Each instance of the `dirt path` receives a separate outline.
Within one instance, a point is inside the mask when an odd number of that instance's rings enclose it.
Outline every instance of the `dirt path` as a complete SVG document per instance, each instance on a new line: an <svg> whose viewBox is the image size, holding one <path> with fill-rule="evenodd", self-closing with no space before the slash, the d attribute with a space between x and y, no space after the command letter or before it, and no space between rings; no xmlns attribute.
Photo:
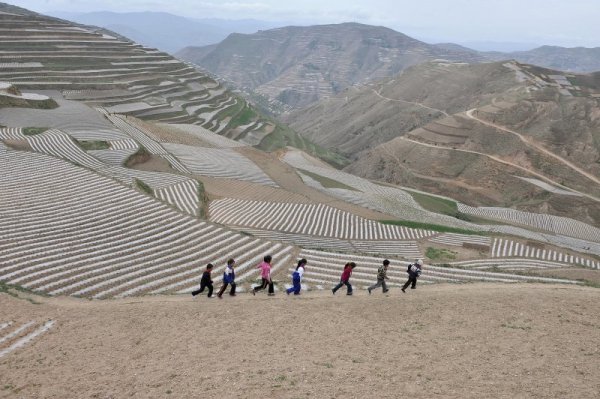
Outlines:
<svg viewBox="0 0 600 399"><path fill-rule="evenodd" d="M472 150L457 149L440 145L434 145L421 142L403 136L397 138L399 139L420 145L428 147L475 154L487 157L495 161L518 169L528 174L536 177L546 182L566 190L579 194L595 201L600 202L600 198L594 196L562 185L546 176L534 171L492 155ZM386 149L386 151L390 151Z"/></svg>
<svg viewBox="0 0 600 399"><path fill-rule="evenodd" d="M424 108L437 112L441 113L447 117L451 116L446 112L442 110L430 107L425 105L421 103L408 101L404 100L394 99L386 97L380 94L380 92L374 89L372 89L375 94L382 99L394 102L399 102L409 104L411 104Z"/></svg>
<svg viewBox="0 0 600 399"><path fill-rule="evenodd" d="M515 131L488 121L483 120L472 114L477 109L472 109L465 112L466 116L478 122L483 124L505 132L510 133L516 136L525 144L557 160L568 167L599 185L600 185L600 179L593 175L583 170L569 161L554 153L548 150L542 146L536 143L531 139Z"/></svg>
<svg viewBox="0 0 600 399"><path fill-rule="evenodd" d="M57 320L51 330L0 360L0 398L185 398L189 397L250 398L330 398L334 397L423 398L597 398L600 393L600 351L597 340L600 329L600 316L597 311L598 288L523 284L423 285L405 294L393 288L387 296L375 291L370 297L361 289L352 297L324 292L307 292L298 297L241 294L235 298L215 299L167 296L105 301L91 301L68 298L39 298L39 306L0 293L0 321Z"/></svg>

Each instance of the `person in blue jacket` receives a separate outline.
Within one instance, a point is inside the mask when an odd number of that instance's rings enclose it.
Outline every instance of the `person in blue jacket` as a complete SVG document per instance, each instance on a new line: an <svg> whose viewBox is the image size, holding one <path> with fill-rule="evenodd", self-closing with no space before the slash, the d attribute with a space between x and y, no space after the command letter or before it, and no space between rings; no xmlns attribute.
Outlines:
<svg viewBox="0 0 600 399"><path fill-rule="evenodd" d="M222 299L222 295L226 289L228 285L231 285L229 296L236 296L235 270L234 269L235 264L235 260L231 258L227 261L227 265L224 271L223 276L223 284L217 295L218 298Z"/></svg>
<svg viewBox="0 0 600 399"><path fill-rule="evenodd" d="M304 259L299 260L296 268L292 275L292 280L293 286L287 289L286 292L288 295L292 292L294 292L294 295L300 295L302 277L304 273L306 264L308 260Z"/></svg>

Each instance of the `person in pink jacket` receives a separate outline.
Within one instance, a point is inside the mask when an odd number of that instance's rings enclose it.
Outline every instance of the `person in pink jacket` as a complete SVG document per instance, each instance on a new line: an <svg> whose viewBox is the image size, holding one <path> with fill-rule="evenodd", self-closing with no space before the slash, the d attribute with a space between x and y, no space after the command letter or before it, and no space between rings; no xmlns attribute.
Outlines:
<svg viewBox="0 0 600 399"><path fill-rule="evenodd" d="M265 289L268 284L268 295L273 297L274 293L274 286L271 277L271 264L272 258L270 255L266 255L261 263L257 266L261 271L261 277L262 281L260 286L254 287L252 291L253 295L258 291Z"/></svg>

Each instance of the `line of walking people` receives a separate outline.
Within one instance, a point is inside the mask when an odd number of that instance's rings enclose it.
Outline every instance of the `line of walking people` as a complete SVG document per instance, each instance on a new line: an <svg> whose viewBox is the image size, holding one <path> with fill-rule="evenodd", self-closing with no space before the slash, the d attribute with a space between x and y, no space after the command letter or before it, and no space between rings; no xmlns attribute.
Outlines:
<svg viewBox="0 0 600 399"><path fill-rule="evenodd" d="M271 277L271 267L272 257L267 254L257 266L261 274L261 284L252 288L253 295L266 289L269 296L275 295L273 281ZM223 273L222 285L216 296L221 299L228 286L230 286L229 296L236 296L235 269L235 259L229 259ZM305 258L298 261L296 267L291 276L292 282L292 286L286 290L286 294L300 295L302 287L301 283L308 262ZM415 289L418 279L422 272L423 263L423 259L418 259L413 263L409 264L406 271L408 275L408 279L401 289L404 294L407 288ZM210 262L206 267L202 275L199 289L192 291L192 295L195 296L207 290L207 297L213 298L213 282L211 274L214 267ZM357 266L355 262L348 262L344 266L339 283L331 289L334 295L344 284L347 288L346 295L353 295L353 288L350 282L350 278L353 271ZM374 289L381 287L384 294L389 291L386 280L388 280L387 272L390 264L389 260L385 259L377 272L377 279L376 283L367 289L370 295Z"/></svg>

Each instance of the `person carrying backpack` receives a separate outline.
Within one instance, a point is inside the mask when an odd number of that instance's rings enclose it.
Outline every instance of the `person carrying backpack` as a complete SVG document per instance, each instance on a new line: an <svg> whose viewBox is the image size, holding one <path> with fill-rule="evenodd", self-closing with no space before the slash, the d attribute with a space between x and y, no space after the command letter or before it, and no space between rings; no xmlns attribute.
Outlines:
<svg viewBox="0 0 600 399"><path fill-rule="evenodd" d="M353 269L357 266L354 262L348 262L344 267L343 272L341 276L339 284L338 284L332 289L332 293L335 295L336 291L342 287L342 285L346 285L347 289L347 295L352 295L352 286L349 282L349 278L351 277Z"/></svg>
<svg viewBox="0 0 600 399"><path fill-rule="evenodd" d="M294 295L300 295L301 287L301 280L305 270L305 267L307 263L307 259L301 259L298 263L296 268L292 275L292 284L294 285L286 290L287 295L294 291Z"/></svg>
<svg viewBox="0 0 600 399"><path fill-rule="evenodd" d="M416 262L408 265L407 272L409 276L408 281L404 285L401 290L405 293L405 289L411 284L411 289L416 289L416 285L418 277L422 274L423 259L417 259Z"/></svg>

